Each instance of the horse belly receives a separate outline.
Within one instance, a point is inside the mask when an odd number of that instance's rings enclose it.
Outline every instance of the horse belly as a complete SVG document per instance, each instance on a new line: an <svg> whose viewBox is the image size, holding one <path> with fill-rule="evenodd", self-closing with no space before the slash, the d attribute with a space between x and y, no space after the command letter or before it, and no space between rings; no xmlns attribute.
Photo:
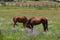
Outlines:
<svg viewBox="0 0 60 40"><path fill-rule="evenodd" d="M31 24L36 25L37 25L41 23L42 22L37 21L39 22L34 22Z"/></svg>

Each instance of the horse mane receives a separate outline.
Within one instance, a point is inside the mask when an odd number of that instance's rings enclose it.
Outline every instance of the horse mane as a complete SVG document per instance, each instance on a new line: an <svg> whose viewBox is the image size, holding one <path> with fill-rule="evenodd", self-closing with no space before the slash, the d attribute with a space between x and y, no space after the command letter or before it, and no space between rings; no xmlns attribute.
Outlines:
<svg viewBox="0 0 60 40"><path fill-rule="evenodd" d="M33 17L29 19L27 23L28 25L30 23L32 19L36 18L34 17Z"/></svg>

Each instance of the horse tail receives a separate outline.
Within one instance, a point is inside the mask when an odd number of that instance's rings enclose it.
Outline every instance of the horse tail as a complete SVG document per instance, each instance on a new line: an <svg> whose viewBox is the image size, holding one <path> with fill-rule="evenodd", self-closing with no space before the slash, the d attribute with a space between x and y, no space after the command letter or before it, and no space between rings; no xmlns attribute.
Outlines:
<svg viewBox="0 0 60 40"><path fill-rule="evenodd" d="M46 20L46 24L45 27L46 25L46 30L48 30L48 20Z"/></svg>

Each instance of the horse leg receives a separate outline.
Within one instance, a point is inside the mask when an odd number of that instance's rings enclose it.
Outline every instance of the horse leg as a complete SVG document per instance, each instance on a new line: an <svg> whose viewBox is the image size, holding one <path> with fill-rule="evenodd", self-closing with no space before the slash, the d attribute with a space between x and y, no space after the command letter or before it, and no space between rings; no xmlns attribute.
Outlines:
<svg viewBox="0 0 60 40"><path fill-rule="evenodd" d="M44 31L46 31L45 23L41 23L43 24Z"/></svg>
<svg viewBox="0 0 60 40"><path fill-rule="evenodd" d="M15 28L16 23L15 21L13 27Z"/></svg>
<svg viewBox="0 0 60 40"><path fill-rule="evenodd" d="M16 23L15 21L12 28L12 31L15 31L17 29L15 27Z"/></svg>
<svg viewBox="0 0 60 40"><path fill-rule="evenodd" d="M31 27L31 32L33 32L33 25L29 26Z"/></svg>
<svg viewBox="0 0 60 40"><path fill-rule="evenodd" d="M24 23L23 22L23 27L26 28L26 24Z"/></svg>
<svg viewBox="0 0 60 40"><path fill-rule="evenodd" d="M48 30L48 23L47 19L45 24L46 30Z"/></svg>

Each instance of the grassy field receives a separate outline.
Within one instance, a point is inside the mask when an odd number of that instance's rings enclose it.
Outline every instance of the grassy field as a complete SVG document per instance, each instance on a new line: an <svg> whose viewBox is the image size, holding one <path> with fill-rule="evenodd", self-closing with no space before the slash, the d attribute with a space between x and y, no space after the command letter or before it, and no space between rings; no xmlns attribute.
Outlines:
<svg viewBox="0 0 60 40"><path fill-rule="evenodd" d="M0 27L2 34L0 34L0 40L60 40L60 8L40 8L40 9L32 7L7 7L9 6L3 7L4 6L0 7ZM13 26L13 21L12 20L14 16L26 16L28 19L32 17L39 17L43 16L47 18L48 20L48 27L49 31L48 32L44 32L42 24L38 25L35 26L34 29L37 33L37 35L36 34L28 36L26 32L23 27L22 23L18 23L18 26L16 26L16 31L12 31L11 29ZM38 31L39 32L37 32L37 31Z"/></svg>

